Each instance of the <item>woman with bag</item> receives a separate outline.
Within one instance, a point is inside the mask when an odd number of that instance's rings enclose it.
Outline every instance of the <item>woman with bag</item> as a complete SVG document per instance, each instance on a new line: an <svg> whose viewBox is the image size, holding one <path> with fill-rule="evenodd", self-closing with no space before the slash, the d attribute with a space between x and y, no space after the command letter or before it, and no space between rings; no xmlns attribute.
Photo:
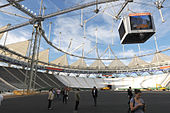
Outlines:
<svg viewBox="0 0 170 113"><path fill-rule="evenodd" d="M130 103L130 105L131 113L144 113L145 111L145 105L144 101L141 97L141 91L139 89L135 89L135 97L131 98Z"/></svg>
<svg viewBox="0 0 170 113"><path fill-rule="evenodd" d="M51 108L51 104L54 98L54 94L53 89L51 89L49 90L48 101L48 110L49 110L53 109Z"/></svg>

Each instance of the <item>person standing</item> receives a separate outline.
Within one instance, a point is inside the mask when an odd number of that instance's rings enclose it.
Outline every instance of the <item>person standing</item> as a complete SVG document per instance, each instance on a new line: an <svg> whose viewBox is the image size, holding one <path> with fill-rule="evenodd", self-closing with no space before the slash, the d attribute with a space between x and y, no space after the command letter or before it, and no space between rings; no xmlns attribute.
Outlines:
<svg viewBox="0 0 170 113"><path fill-rule="evenodd" d="M1 93L0 91L0 107L3 100L3 95Z"/></svg>
<svg viewBox="0 0 170 113"><path fill-rule="evenodd" d="M97 101L98 91L96 87L94 86L92 90L92 94L94 101L94 106L98 105L97 104Z"/></svg>
<svg viewBox="0 0 170 113"><path fill-rule="evenodd" d="M68 88L65 88L63 91L63 103L67 104L68 96Z"/></svg>
<svg viewBox="0 0 170 113"><path fill-rule="evenodd" d="M135 97L133 98L131 98L130 103L131 112L136 113L144 113L145 111L145 107L146 109L144 101L141 97L141 91L139 89L135 89Z"/></svg>
<svg viewBox="0 0 170 113"><path fill-rule="evenodd" d="M79 110L78 109L80 98L80 90L78 88L76 92L75 90L75 98L76 102L75 107L75 111Z"/></svg>
<svg viewBox="0 0 170 113"><path fill-rule="evenodd" d="M48 110L49 110L53 109L51 107L52 102L54 98L54 94L53 89L50 89L49 91L48 100L49 104L48 102Z"/></svg>
<svg viewBox="0 0 170 113"><path fill-rule="evenodd" d="M128 103L128 107L129 105L128 109L128 113L131 111L130 108L130 101L133 96L132 90L130 86L127 92L128 92L128 100L129 98Z"/></svg>
<svg viewBox="0 0 170 113"><path fill-rule="evenodd" d="M56 92L57 94L57 99L60 100L60 97L61 91L59 87Z"/></svg>
<svg viewBox="0 0 170 113"><path fill-rule="evenodd" d="M131 87L129 87L128 92L129 102L133 96L132 90Z"/></svg>

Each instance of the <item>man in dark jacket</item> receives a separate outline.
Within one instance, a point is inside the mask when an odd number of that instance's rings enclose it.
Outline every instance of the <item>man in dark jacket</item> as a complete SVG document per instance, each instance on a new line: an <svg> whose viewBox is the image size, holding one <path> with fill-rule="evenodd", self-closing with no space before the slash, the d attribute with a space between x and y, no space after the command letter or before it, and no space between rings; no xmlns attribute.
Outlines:
<svg viewBox="0 0 170 113"><path fill-rule="evenodd" d="M129 101L128 102L129 108L128 109L128 113L130 113L131 109L130 111L130 101L133 96L132 90L130 86L128 90L128 95Z"/></svg>
<svg viewBox="0 0 170 113"><path fill-rule="evenodd" d="M97 105L97 101L98 91L96 87L94 86L92 90L92 94L94 101L94 105L96 106Z"/></svg>
<svg viewBox="0 0 170 113"><path fill-rule="evenodd" d="M65 87L63 91L63 103L67 104L68 99L68 95L69 91L67 87Z"/></svg>
<svg viewBox="0 0 170 113"><path fill-rule="evenodd" d="M131 87L129 87L128 92L129 102L133 96L132 90Z"/></svg>
<svg viewBox="0 0 170 113"><path fill-rule="evenodd" d="M75 101L76 99L75 111L79 110L78 109L80 98L80 90L78 88L76 92L75 90Z"/></svg>

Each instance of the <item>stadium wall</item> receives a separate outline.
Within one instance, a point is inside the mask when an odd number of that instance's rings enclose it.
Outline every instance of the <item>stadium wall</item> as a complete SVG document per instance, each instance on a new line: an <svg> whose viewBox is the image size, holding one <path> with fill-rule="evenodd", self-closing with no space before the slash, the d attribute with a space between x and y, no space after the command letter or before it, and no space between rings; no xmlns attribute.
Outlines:
<svg viewBox="0 0 170 113"><path fill-rule="evenodd" d="M75 77L60 75L56 75L57 78L65 85L70 87L85 88L93 88L91 87L96 86L97 88L101 88L105 87L111 84L113 89L124 88L128 88L130 85L133 88L156 88L158 85L166 88L170 81L170 73L165 73L163 74L154 75L144 76L131 77L113 78L91 78L79 77Z"/></svg>

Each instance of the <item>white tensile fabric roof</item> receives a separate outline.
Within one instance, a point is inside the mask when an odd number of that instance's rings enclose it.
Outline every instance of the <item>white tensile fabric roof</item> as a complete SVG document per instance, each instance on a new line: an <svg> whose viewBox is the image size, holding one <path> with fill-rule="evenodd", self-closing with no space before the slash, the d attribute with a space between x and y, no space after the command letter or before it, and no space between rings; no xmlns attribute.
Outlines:
<svg viewBox="0 0 170 113"><path fill-rule="evenodd" d="M19 42L6 45L6 46L8 49L20 54L24 56L26 56L28 47L29 45L29 40L27 40L25 41ZM3 50L0 50L1 54L5 54L7 56L11 57L15 59L19 59L18 57L18 56L11 54L7 52L3 52ZM22 59L20 59L20 60L24 60Z"/></svg>
<svg viewBox="0 0 170 113"><path fill-rule="evenodd" d="M8 25L2 27L1 26L0 31L3 30L7 29L8 27ZM4 33L0 33L0 39L3 37Z"/></svg>
<svg viewBox="0 0 170 113"><path fill-rule="evenodd" d="M104 69L105 68L105 64L100 60L97 60L93 62L89 67L92 68Z"/></svg>
<svg viewBox="0 0 170 113"><path fill-rule="evenodd" d="M86 68L87 66L87 65L83 58L80 58L80 59L70 65L73 66L82 68Z"/></svg>
<svg viewBox="0 0 170 113"><path fill-rule="evenodd" d="M16 52L17 53L22 54L20 55L26 56L29 43L29 40L27 40L25 41L19 42L7 45L6 46L7 48L11 50Z"/></svg>
<svg viewBox="0 0 170 113"><path fill-rule="evenodd" d="M6 46L8 49L20 54L24 56L26 56L28 47L29 45L29 40L27 40L25 41L19 42L6 45ZM17 59L24 61L25 61L27 60L18 57L17 55L11 54L2 50L0 50L1 55L2 54L6 54L5 55L12 58Z"/></svg>
<svg viewBox="0 0 170 113"><path fill-rule="evenodd" d="M66 56L66 54L58 58L53 61L49 62L51 63L62 66L68 66L67 54Z"/></svg>
<svg viewBox="0 0 170 113"><path fill-rule="evenodd" d="M47 63L49 62L49 49L45 49L47 50L44 50L40 52L39 53L39 58L38 56L39 61L41 61ZM36 57L37 59L37 54Z"/></svg>
<svg viewBox="0 0 170 113"><path fill-rule="evenodd" d="M134 57L128 65L130 67L143 66L149 65L150 64L146 62L135 55Z"/></svg>
<svg viewBox="0 0 170 113"><path fill-rule="evenodd" d="M155 54L151 62L151 64L157 64L161 63L170 62L170 57L164 54L160 53L155 53Z"/></svg>
<svg viewBox="0 0 170 113"><path fill-rule="evenodd" d="M116 68L125 67L125 64L123 63L116 57L115 60L114 60L110 63L108 67L109 69Z"/></svg>

